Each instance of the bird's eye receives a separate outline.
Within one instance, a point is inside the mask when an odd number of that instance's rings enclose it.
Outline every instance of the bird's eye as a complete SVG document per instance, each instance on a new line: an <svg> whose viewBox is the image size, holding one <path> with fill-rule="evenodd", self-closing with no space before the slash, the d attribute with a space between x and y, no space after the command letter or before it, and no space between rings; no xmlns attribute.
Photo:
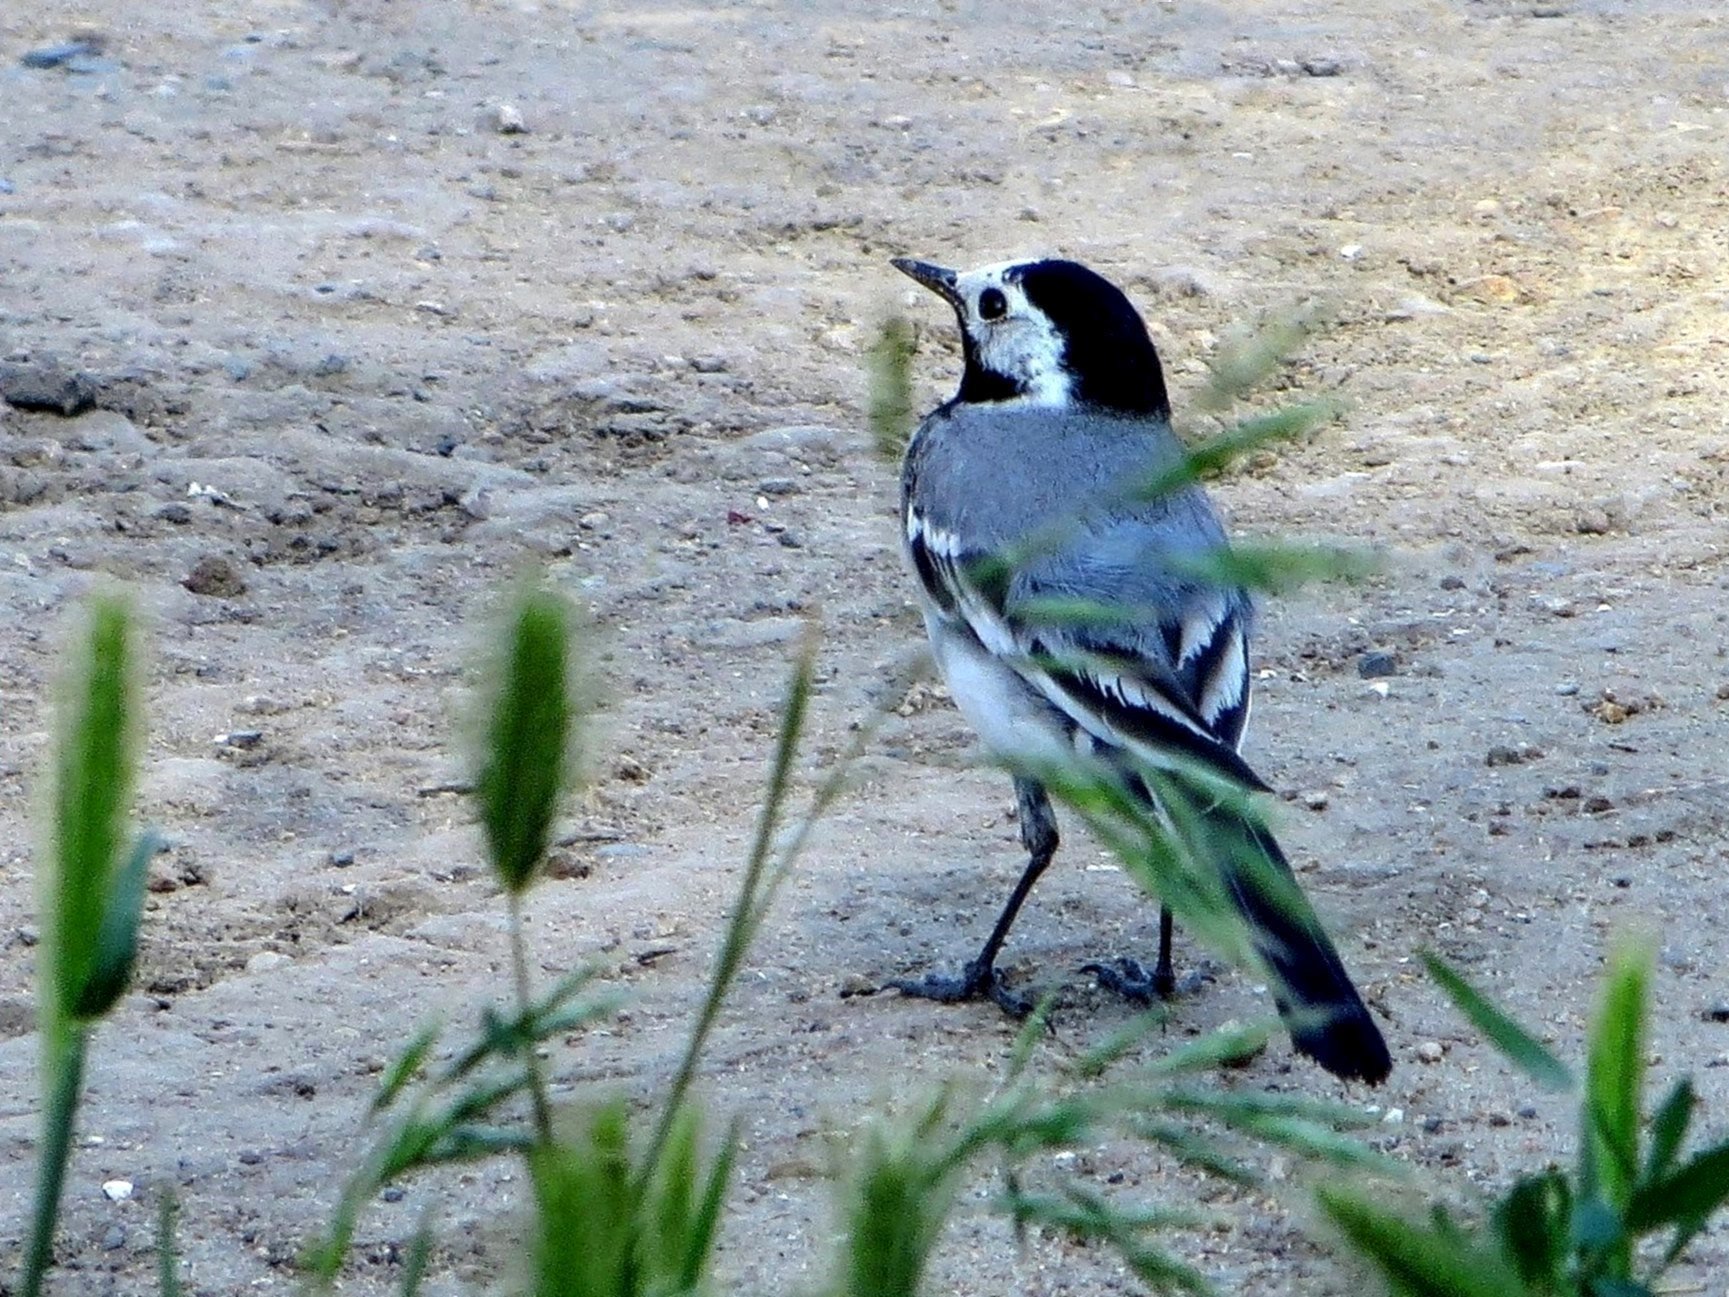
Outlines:
<svg viewBox="0 0 1729 1297"><path fill-rule="evenodd" d="M978 315L984 320L995 320L1006 314L1008 304L1004 294L999 288L989 287L981 293L978 303Z"/></svg>

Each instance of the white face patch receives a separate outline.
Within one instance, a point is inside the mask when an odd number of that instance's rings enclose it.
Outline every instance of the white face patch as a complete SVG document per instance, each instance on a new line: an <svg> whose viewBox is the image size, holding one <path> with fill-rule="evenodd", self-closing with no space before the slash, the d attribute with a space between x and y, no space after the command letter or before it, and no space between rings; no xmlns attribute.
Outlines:
<svg viewBox="0 0 1729 1297"><path fill-rule="evenodd" d="M971 339L978 362L986 370L1014 380L1024 393L1011 404L1061 406L1070 403L1073 380L1062 364L1064 341L1050 318L1030 303L1023 287L1007 274L1018 262L980 268L957 276L955 287L962 304L963 327ZM1002 295L1003 310L988 319L981 311L981 302L991 289Z"/></svg>

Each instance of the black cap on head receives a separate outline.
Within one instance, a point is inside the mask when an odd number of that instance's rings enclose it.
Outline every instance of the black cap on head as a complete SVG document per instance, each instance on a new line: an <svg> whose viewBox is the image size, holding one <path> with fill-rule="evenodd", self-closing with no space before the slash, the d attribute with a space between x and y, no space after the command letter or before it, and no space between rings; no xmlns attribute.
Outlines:
<svg viewBox="0 0 1729 1297"><path fill-rule="evenodd" d="M1024 289L1030 304L1048 316L1065 340L1063 363L1073 379L1075 400L1107 410L1169 419L1169 403L1159 358L1142 320L1124 294L1106 279L1079 263L1061 259L1025 263L1012 272Z"/></svg>

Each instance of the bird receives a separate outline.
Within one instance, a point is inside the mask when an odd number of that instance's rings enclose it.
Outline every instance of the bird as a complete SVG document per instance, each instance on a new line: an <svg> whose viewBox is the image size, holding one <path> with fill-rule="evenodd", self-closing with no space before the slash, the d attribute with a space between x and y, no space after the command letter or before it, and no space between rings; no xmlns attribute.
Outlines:
<svg viewBox="0 0 1729 1297"><path fill-rule="evenodd" d="M1183 466L1160 359L1142 318L1121 290L1084 264L1062 259L1021 260L961 272L908 257L890 264L953 307L960 329L962 372L957 392L920 421L904 451L901 487L903 538L935 660L961 713L1013 779L1026 865L981 951L958 975L939 972L889 983L903 994L942 1001L988 998L1018 1017L1030 1007L1004 980L995 963L1019 911L1060 844L1049 776L1078 755L1106 771L1137 804L1169 817L1145 771L1194 772L1245 795L1269 790L1239 752L1252 705L1248 650L1254 612L1250 593L1196 567L1195 560L1229 552L1223 523L1205 491L1191 480L1154 495L1136 487ZM1333 944L1300 891L1279 843L1240 797L1198 799L1220 884L1243 921L1295 1048L1338 1077L1380 1083L1392 1069L1388 1048ZM1134 959L1086 966L1105 986L1144 1000L1172 994L1172 912L1161 905L1159 958L1151 975ZM1079 618L1046 615L1052 605L1108 608L1111 615Z"/></svg>

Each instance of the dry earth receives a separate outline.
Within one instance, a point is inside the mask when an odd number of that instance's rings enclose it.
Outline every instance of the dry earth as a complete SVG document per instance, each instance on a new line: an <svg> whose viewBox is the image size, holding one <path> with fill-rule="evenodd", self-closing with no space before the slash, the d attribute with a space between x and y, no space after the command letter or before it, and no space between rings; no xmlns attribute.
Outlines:
<svg viewBox="0 0 1729 1297"><path fill-rule="evenodd" d="M629 1013L556 1055L561 1094L663 1081L702 983L751 823L791 644L809 616L823 624L822 683L805 775L826 770L918 631L895 546L891 480L864 435L862 349L890 310L919 320L921 400L945 395L957 362L942 310L886 267L897 253L963 264L1060 251L1115 276L1148 314L1182 407L1233 330L1316 300L1336 319L1279 377L1277 397L1342 394L1349 411L1310 443L1263 457L1218 492L1242 533L1343 538L1389 551L1381 578L1280 601L1263 621L1254 760L1293 800L1283 830L1396 1048L1378 1143L1467 1192L1559 1155L1574 1133L1558 1101L1527 1092L1413 972L1412 951L1437 945L1567 1051L1576 1050L1609 936L1631 927L1660 937L1660 1072L1695 1072L1713 1125L1729 1125L1723 877L1729 757L1725 502L1729 464L1729 14L1714 0L1342 0L855 9L852 5L159 4L8 5L0 19L0 355L14 399L47 378L77 415L0 405L0 1255L18 1247L35 1135L31 813L57 653L84 592L118 581L149 614L149 735L139 814L169 835L138 989L100 1036L67 1202L58 1292L150 1292L150 1203L174 1185L193 1292L291 1291L293 1253L354 1163L379 1062L434 1010L464 1016L499 983L505 945L466 802L432 790L464 772L456 728L479 625L502 582L529 560L592 610L608 703L573 841L534 903L533 941L546 976L596 957L618 967ZM705 1093L748 1139L722 1267L743 1291L808 1291L827 1265L829 1133L944 1078L999 1076L1011 1032L991 1011L837 993L970 951L1019 864L1006 780L972 766L961 720L929 691L890 717L848 799L785 894L714 1047ZM1345 1292L1357 1280L1303 1237L1300 1184L1269 1197L1208 1189L1141 1148L1109 1145L1077 1165L1155 1200L1208 1201L1220 1222L1175 1244L1230 1293ZM1153 908L1075 834L1009 949L1017 977L1063 988L1063 1026L1036 1064L1045 1070L1125 1017L1072 970L1085 958L1148 944ZM368 1214L347 1292L386 1291L404 1238L430 1203L444 1228L431 1292L494 1291L511 1272L517 1183L501 1165L423 1184ZM1099 1294L1133 1287L1109 1257L1043 1240L1021 1251L976 1206L971 1186L933 1290ZM1251 979L1228 973L1180 1006L1171 1041L1263 1006ZM1281 1044L1222 1085L1334 1094ZM19 62L87 27L106 42L67 67ZM1690 1291L1723 1292L1722 1231L1703 1240ZM1397 654L1383 690L1358 674L1369 648ZM112 1176L140 1186L118 1205L97 1191ZM526 133L500 132L498 105L519 109Z"/></svg>

